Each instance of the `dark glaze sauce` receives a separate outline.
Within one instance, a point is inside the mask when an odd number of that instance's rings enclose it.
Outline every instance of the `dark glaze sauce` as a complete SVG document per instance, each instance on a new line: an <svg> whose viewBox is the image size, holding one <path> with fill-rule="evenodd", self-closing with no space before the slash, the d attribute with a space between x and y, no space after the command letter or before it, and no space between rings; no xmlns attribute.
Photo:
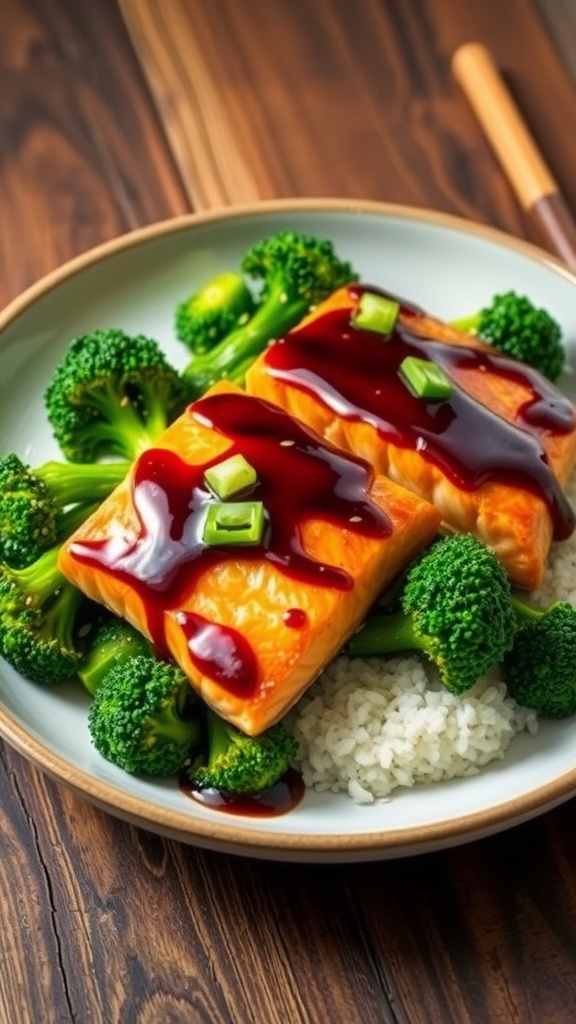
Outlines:
<svg viewBox="0 0 576 1024"><path fill-rule="evenodd" d="M263 501L267 517L263 542L253 546L207 546L201 538L207 505L214 500L203 480L205 469L225 456L192 467L168 449L150 449L141 456L135 467L132 498L139 522L138 535L112 534L104 540L75 542L69 552L77 561L98 567L137 592L145 608L149 632L161 657L167 655L164 627L165 613L173 609L185 636L191 660L199 670L239 697L251 697L258 692L259 683L256 657L245 637L232 628L213 623L196 613L177 611L203 571L226 561L267 559L286 575L314 585L347 591L352 585L352 577L341 568L319 562L308 555L302 544L302 526L309 518L337 524L369 537L385 537L391 533L390 520L367 495L374 474L370 465L322 442L316 435L271 404L244 394L222 394L205 397L189 408L188 414L233 442L225 457L241 452L257 472L258 482L250 496ZM299 609L287 608L284 623L287 628L302 628L306 621Z"/></svg>
<svg viewBox="0 0 576 1024"><path fill-rule="evenodd" d="M307 619L307 615L302 609L296 608L289 608L283 615L283 622L288 628L295 629L301 629L306 625Z"/></svg>
<svg viewBox="0 0 576 1024"><path fill-rule="evenodd" d="M294 769L289 769L275 785L259 793L244 795L230 794L214 788L199 788L192 785L185 772L181 773L179 784L182 792L204 806L235 815L261 818L278 816L287 813L296 807L304 795L305 787L301 775Z"/></svg>
<svg viewBox="0 0 576 1024"><path fill-rule="evenodd" d="M541 439L543 433L556 434L570 431L575 425L573 407L557 388L534 370L499 353L484 352L416 336L404 325L398 325L389 340L374 332L355 329L350 323L350 310L334 310L290 334L269 348L264 359L271 375L317 397L342 418L371 423L382 438L399 447L414 449L435 465L462 490L474 490L489 481L499 481L530 491L544 500L550 511L556 540L568 537L574 529L574 514L550 468ZM471 368L481 373L487 370L526 387L532 395L519 411L517 424L511 424L467 393L453 377L459 368ZM453 381L451 397L441 401L427 401L412 394L397 372L403 359L410 355L431 360L442 366ZM419 310L402 302L402 312L408 318ZM357 298L363 290L380 291L353 286L350 291Z"/></svg>
<svg viewBox="0 0 576 1024"><path fill-rule="evenodd" d="M245 637L235 629L219 624L211 623L202 616L196 613L186 611L177 613L176 618L185 636L190 657L199 671L213 679L222 686L240 696L244 694L249 695L253 692L257 676L257 662L254 652Z"/></svg>

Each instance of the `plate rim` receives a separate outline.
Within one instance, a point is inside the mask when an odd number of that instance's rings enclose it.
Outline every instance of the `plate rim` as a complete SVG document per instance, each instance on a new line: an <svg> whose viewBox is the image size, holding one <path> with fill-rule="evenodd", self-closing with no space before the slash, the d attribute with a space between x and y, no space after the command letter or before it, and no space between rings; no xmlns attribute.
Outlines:
<svg viewBox="0 0 576 1024"><path fill-rule="evenodd" d="M88 249L47 272L11 300L0 312L0 332L33 303L64 281L74 276L92 265L142 243L186 230L191 227L278 213L295 212L364 213L397 219L421 221L434 226L448 228L467 235L473 235L509 249L547 266L576 284L576 272L572 272L560 259L533 242L525 240L487 224L431 208L368 200L321 198L291 198L268 200L176 216L160 220L121 234Z"/></svg>
<svg viewBox="0 0 576 1024"><path fill-rule="evenodd" d="M193 817L182 811L155 805L73 765L33 736L7 709L0 707L0 737L48 776L112 815L179 841L233 853L278 859L339 860L373 859L411 855L472 840L508 828L548 810L570 798L576 790L576 767L545 783L498 804L446 820L433 821L423 825L367 830L351 834L279 832L242 827L242 817L218 815L213 822ZM530 259L566 278L576 287L576 276L557 258L535 244L488 225L434 209L378 201L335 198L288 198L226 207L168 218L127 232L86 250L38 279L0 311L0 334L30 307L55 288L90 267L140 244L197 227L248 218L290 213L370 214L387 219L409 220L451 230L485 240Z"/></svg>
<svg viewBox="0 0 576 1024"><path fill-rule="evenodd" d="M243 827L241 817L216 813L213 821L191 817L186 812L154 805L152 818L149 802L72 765L64 758L47 748L0 707L0 735L29 762L56 781L102 810L138 826L191 845L201 846L227 852L276 859L325 860L325 855L343 860L384 859L428 852L447 846L459 845L512 827L554 808L572 797L576 789L576 768L567 771L552 781L506 801L469 814L416 826L373 830L344 835L304 833L278 833L263 829L253 830Z"/></svg>

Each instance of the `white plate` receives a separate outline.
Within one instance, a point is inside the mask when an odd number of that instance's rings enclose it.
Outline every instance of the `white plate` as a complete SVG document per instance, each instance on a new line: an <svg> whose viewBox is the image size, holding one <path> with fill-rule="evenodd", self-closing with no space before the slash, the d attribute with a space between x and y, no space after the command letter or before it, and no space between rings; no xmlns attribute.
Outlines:
<svg viewBox="0 0 576 1024"><path fill-rule="evenodd" d="M516 288L550 310L561 323L571 357L576 358L576 278L539 250L489 229L439 214L380 204L312 200L275 202L216 214L185 217L133 233L77 259L32 287L0 316L0 451L15 450L33 466L58 455L45 418L42 393L51 371L72 337L98 327L115 326L157 337L174 363L183 366L187 355L173 338L173 314L176 304L216 271L236 267L249 244L285 227L332 239L340 255L351 260L365 282L382 285L441 316L454 317L475 309L499 291ZM89 743L86 722L87 701L77 688L43 689L24 680L3 664L0 671L0 732L6 740L47 773L113 814L162 834L204 847L281 860L342 861L396 857L461 843L519 823L569 798L576 790L576 749L573 720L542 724L537 738L522 734L513 741L505 759L472 778L395 792L389 802L363 807L344 796L308 792L300 805L288 815L270 819L237 818L197 806L174 785L131 777L100 758ZM570 393L569 370L564 383Z"/></svg>

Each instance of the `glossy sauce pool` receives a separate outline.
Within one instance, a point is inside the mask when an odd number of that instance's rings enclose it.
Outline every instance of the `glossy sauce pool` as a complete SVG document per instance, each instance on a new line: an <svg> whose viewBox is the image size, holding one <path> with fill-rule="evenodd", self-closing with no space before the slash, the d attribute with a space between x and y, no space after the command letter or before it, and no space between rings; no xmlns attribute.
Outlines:
<svg viewBox="0 0 576 1024"><path fill-rule="evenodd" d="M301 801L305 792L304 782L299 772L290 768L275 785L259 793L243 795L226 793L217 789L195 787L183 771L179 778L179 785L182 793L204 806L226 814L257 818L276 817L287 813L295 808Z"/></svg>

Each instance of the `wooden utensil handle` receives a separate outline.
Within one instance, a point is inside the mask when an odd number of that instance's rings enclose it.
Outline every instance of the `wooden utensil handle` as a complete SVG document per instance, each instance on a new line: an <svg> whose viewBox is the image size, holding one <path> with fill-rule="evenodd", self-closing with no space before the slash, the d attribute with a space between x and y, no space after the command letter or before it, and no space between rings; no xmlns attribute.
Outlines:
<svg viewBox="0 0 576 1024"><path fill-rule="evenodd" d="M576 224L561 194L558 186L489 52L481 43L468 43L457 49L452 58L453 73L473 109L523 208L528 212L549 246L571 269L576 269Z"/></svg>

